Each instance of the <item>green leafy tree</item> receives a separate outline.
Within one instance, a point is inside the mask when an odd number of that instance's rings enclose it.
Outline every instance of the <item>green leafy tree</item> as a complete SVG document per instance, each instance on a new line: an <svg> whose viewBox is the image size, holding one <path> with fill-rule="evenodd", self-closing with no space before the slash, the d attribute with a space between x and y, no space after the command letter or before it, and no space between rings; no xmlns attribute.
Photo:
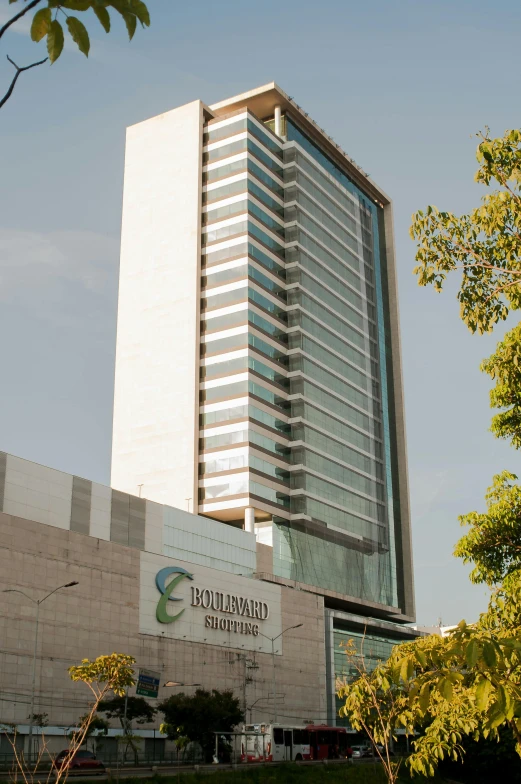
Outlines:
<svg viewBox="0 0 521 784"><path fill-rule="evenodd" d="M109 722L101 717L96 715L84 714L79 719L78 727L68 735L69 740L77 740L79 733L82 738L81 745L88 745L88 740L90 740L96 732L96 737L108 735L109 726Z"/></svg>
<svg viewBox="0 0 521 784"><path fill-rule="evenodd" d="M385 665L381 663L374 668L369 668L366 664L363 641L359 652L352 639L344 647L351 671L357 672L356 680L349 682L345 680L337 683L337 692L339 697L345 700L345 704L339 711L340 715L349 719L351 727L359 732L363 731L369 738L382 765L388 781L392 784L398 781L401 759L395 760L392 756L392 741L396 736L396 730L400 728L412 731L414 716L410 709L406 690L397 683L392 681Z"/></svg>
<svg viewBox="0 0 521 784"><path fill-rule="evenodd" d="M90 710L81 718L80 725L69 737L68 759L72 758L85 741L92 729L99 703L111 692L120 696L135 683L133 666L136 659L126 654L113 653L109 655L100 656L93 660L83 659L79 665L67 668L72 682L82 683L89 689L92 699ZM15 781L19 778L26 784L35 784L42 779L41 764L53 760L53 755L48 751L44 734L36 763L32 766L16 748L16 739L9 738L14 755ZM66 763L55 771L54 784L66 784L70 769Z"/></svg>
<svg viewBox="0 0 521 784"><path fill-rule="evenodd" d="M480 205L470 213L458 216L430 205L425 211L419 211L412 217L411 236L418 242L416 256L418 264L414 271L421 286L433 285L440 292L449 273L461 271L461 285L458 294L461 316L471 331L489 332L498 321L506 318L510 310L518 310L521 306L521 130L506 131L503 137L491 139L487 128L486 134L478 134L480 141L477 151L477 158L480 166L474 179L487 187L494 181L499 187L484 196Z"/></svg>
<svg viewBox="0 0 521 784"><path fill-rule="evenodd" d="M226 735L245 718L240 706L240 700L234 696L231 690L220 691L213 689L211 692L203 689L197 689L193 696L182 693L173 695L159 704L158 710L164 714L165 721L159 729L170 739L187 738L192 742L197 742L201 745L206 762L211 761L215 746L215 731Z"/></svg>
<svg viewBox="0 0 521 784"><path fill-rule="evenodd" d="M138 750L135 736L133 732L133 722L140 724L148 723L152 721L156 713L156 709L142 697L132 696L116 696L110 699L106 699L98 706L98 712L103 713L110 719L114 718L118 719L124 732L125 754L129 746L132 750L137 765L139 748Z"/></svg>
<svg viewBox="0 0 521 784"><path fill-rule="evenodd" d="M130 41L133 37L138 23L143 27L150 26L150 16L146 4L140 0L29 0L25 0L22 7L14 13L12 17L0 27L0 40L11 26L38 6L42 6L34 14L31 26L31 37L34 42L46 41L47 56L26 66L20 67L7 55L9 61L15 69L15 74L7 91L0 101L0 108L6 103L13 93L18 79L23 72L44 64L47 60L52 64L59 58L63 50L66 32L84 55L88 56L90 49L90 39L87 27L81 19L96 18L107 34L111 29L111 17L109 11L116 12L125 23ZM18 4L19 0L9 0L9 5Z"/></svg>

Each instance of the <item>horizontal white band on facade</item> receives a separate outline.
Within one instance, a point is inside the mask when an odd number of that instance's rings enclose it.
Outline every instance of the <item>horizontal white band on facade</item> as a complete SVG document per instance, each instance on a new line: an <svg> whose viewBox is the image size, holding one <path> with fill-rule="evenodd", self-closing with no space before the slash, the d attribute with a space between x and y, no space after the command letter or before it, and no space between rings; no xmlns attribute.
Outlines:
<svg viewBox="0 0 521 784"><path fill-rule="evenodd" d="M225 261L220 264L212 265L212 267L203 270L203 276L210 278L214 275L224 271L232 269L236 267L240 267L248 263L250 258L246 255L240 257Z"/></svg>
<svg viewBox="0 0 521 784"><path fill-rule="evenodd" d="M223 207L229 206L235 203L239 203L249 198L249 194L246 191L229 196L225 197L213 203L204 205L202 209L203 214L206 214L215 210L219 209Z"/></svg>
<svg viewBox="0 0 521 784"><path fill-rule="evenodd" d="M289 487L286 487L278 481L269 479L267 476L261 476L257 474L251 474L250 469L239 473L234 473L231 471L228 473L224 473L218 476L200 478L198 484L200 488L210 487L227 484L231 485L246 482L254 482L269 489L281 492L285 494L289 494Z"/></svg>
<svg viewBox="0 0 521 784"><path fill-rule="evenodd" d="M248 333L248 324L244 324L239 326L230 328L206 335L201 335L201 342L206 344L210 344L216 340L220 340L226 337L230 337L245 333Z"/></svg>
<svg viewBox="0 0 521 784"><path fill-rule="evenodd" d="M244 310L248 311L249 305L248 301L244 301L223 307L214 311L204 313L203 317L205 321L210 322L214 318L238 312ZM212 328L209 323L207 328Z"/></svg>
<svg viewBox="0 0 521 784"><path fill-rule="evenodd" d="M211 307L211 302L212 298L224 293L237 290L244 288L251 288L267 298L272 300L274 304L280 306L281 310L285 310L287 306L276 294L264 288L255 280L245 276L239 280L217 286L210 289L203 289L202 294L207 300L207 307Z"/></svg>
<svg viewBox="0 0 521 784"><path fill-rule="evenodd" d="M250 202L265 213L268 218L276 221L281 229L284 229L284 219L268 206L258 199L250 192L243 192L215 202L211 205L207 205L204 209L207 219L207 225L214 227L218 220L212 221L211 213L220 209L226 206L230 206L235 203Z"/></svg>
<svg viewBox="0 0 521 784"><path fill-rule="evenodd" d="M232 115L222 120L217 121L213 121L205 126L206 132L222 128L228 125L232 125L243 119L247 119L255 125L264 134L279 145L282 150L283 146L283 142L278 137L271 133L269 129L251 113L246 109L243 111Z"/></svg>
<svg viewBox="0 0 521 784"><path fill-rule="evenodd" d="M199 432L199 437L202 438L217 436L224 434L246 430L249 426L248 418L248 414L244 413L244 421L233 422L229 424L221 425L213 427L210 429L201 429Z"/></svg>
<svg viewBox="0 0 521 784"><path fill-rule="evenodd" d="M212 366L235 358L247 357L249 353L248 347L241 348L232 350L213 356L202 359L200 363L202 367Z"/></svg>
<svg viewBox="0 0 521 784"><path fill-rule="evenodd" d="M207 381L201 381L199 389L207 389L214 388L227 385L233 383L230 377L214 379ZM244 371L233 376L233 381L234 382L244 381L248 381L249 376L248 371Z"/></svg>
<svg viewBox="0 0 521 784"><path fill-rule="evenodd" d="M276 202L283 208L284 202L282 198L272 190L264 183L256 177L254 173L248 170L244 170L240 172L235 173L212 182L208 183L203 186L203 192L207 197L207 201L211 196L212 192L226 186L242 180L246 181L252 180L256 186L260 188L264 193ZM213 206L220 203L220 199L213 201Z"/></svg>
<svg viewBox="0 0 521 784"><path fill-rule="evenodd" d="M246 395L241 397L235 398L231 401L222 401L207 403L200 405L199 409L201 413L211 413L209 412L224 410L230 408L246 405L251 402L250 398ZM216 432L216 428L212 428L212 432Z"/></svg>
<svg viewBox="0 0 521 784"><path fill-rule="evenodd" d="M210 231L213 231L240 223L244 222L246 213L238 215L227 218L224 218L210 225L203 226L202 231L204 235Z"/></svg>
<svg viewBox="0 0 521 784"><path fill-rule="evenodd" d="M230 458L235 456L248 455L249 453L249 446L244 446L236 447L232 446L225 450L212 451L211 453L199 453L199 463L205 462L210 459L210 460L225 458Z"/></svg>
<svg viewBox="0 0 521 784"><path fill-rule="evenodd" d="M207 173L213 170L220 168L225 165L243 160L246 161L248 157L248 152L246 148L245 150L241 151L226 158L206 164L202 167L203 169L203 173Z"/></svg>
<svg viewBox="0 0 521 784"><path fill-rule="evenodd" d="M245 493L241 498L226 500L215 499L204 500L198 507L200 513L208 514L229 509L245 509L248 507L253 507L257 510L289 520L291 519L290 513L285 509L270 503L257 497L254 498ZM302 516L297 516L299 520Z"/></svg>
<svg viewBox="0 0 521 784"><path fill-rule="evenodd" d="M213 141L208 141L203 147L203 153L212 151L228 145L231 143L247 138L248 132L246 128L243 130L241 130L234 133L232 138L226 137Z"/></svg>
<svg viewBox="0 0 521 784"><path fill-rule="evenodd" d="M218 373L218 365L236 358L246 357L250 357L254 360L261 362L267 367L277 373L283 378L288 378L288 371L282 367L265 355L261 356L250 347L247 347L227 352L210 357L201 361L201 367L215 367ZM227 375L231 379L235 378L235 371L230 371L223 368L222 373ZM255 372L255 368L249 366L245 369ZM265 379L270 383L275 383L269 379Z"/></svg>
<svg viewBox="0 0 521 784"><path fill-rule="evenodd" d="M262 152L272 159L277 164L282 168L284 165L280 157L279 157L269 149L265 142L249 130L245 129L234 133L232 137L227 137L211 142L209 142L203 146L203 153L207 153L227 146L243 139L248 139L252 141L252 143L262 148ZM220 160L220 162L227 160L226 153Z"/></svg>
<svg viewBox="0 0 521 784"><path fill-rule="evenodd" d="M243 288L248 287L249 283L246 275L245 277L239 280L221 284L210 289L202 289L201 294L209 300L213 297L225 293Z"/></svg>
<svg viewBox="0 0 521 784"><path fill-rule="evenodd" d="M211 232L246 222L253 224L255 226L283 248L285 248L285 242L283 238L267 226L261 222L251 214L246 212L229 218L225 218L209 225L204 226L202 230L203 235L207 235ZM209 246L213 249L219 244L217 240L214 245ZM284 261L279 258L279 264L283 265ZM247 229L244 233L247 235Z"/></svg>
<svg viewBox="0 0 521 784"><path fill-rule="evenodd" d="M214 182L203 185L203 193L209 194L213 191L221 188L227 184L232 184L241 180L248 180L248 171L243 171L236 174L230 174L230 176Z"/></svg>
<svg viewBox="0 0 521 784"><path fill-rule="evenodd" d="M216 243L211 246L204 246L201 250L203 255L214 252L218 250L223 250L228 248L232 248L236 245L242 245L245 241L245 236L241 236L239 237L225 238L220 242Z"/></svg>
<svg viewBox="0 0 521 784"><path fill-rule="evenodd" d="M236 447L233 446L209 452L204 452L199 455L199 463L245 455L247 456L251 455L263 461L286 471L289 469L288 463L272 454L268 454L260 449L255 443L250 443L246 446Z"/></svg>
<svg viewBox="0 0 521 784"><path fill-rule="evenodd" d="M234 246L244 244L246 242L252 245L261 252L276 263L282 268L284 268L284 261L266 246L261 244L256 238L249 234L245 234L238 237L226 238L209 246L205 246L200 250L204 256L212 253L234 247Z"/></svg>
<svg viewBox="0 0 521 784"><path fill-rule="evenodd" d="M212 121L205 126L205 131L208 132L219 129L228 125L234 124L235 123L242 119L246 119L248 115L248 112L245 108L245 110L236 114L231 115L221 120L216 121Z"/></svg>

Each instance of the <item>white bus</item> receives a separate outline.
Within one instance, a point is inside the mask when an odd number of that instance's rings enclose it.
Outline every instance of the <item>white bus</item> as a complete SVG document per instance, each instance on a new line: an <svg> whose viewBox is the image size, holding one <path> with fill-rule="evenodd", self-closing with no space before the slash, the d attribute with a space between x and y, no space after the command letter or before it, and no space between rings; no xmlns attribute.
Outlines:
<svg viewBox="0 0 521 784"><path fill-rule="evenodd" d="M338 758L348 758L352 755L348 742L348 736L345 728L324 725L256 724L243 725L241 740L241 761L246 762L277 761L296 761Z"/></svg>

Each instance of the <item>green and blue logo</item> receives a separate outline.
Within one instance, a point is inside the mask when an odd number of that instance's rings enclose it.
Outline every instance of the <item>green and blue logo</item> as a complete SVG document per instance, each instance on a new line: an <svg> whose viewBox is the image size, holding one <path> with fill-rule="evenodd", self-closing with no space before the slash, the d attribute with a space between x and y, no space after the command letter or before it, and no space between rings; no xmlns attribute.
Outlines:
<svg viewBox="0 0 521 784"><path fill-rule="evenodd" d="M193 580L193 575L186 570L180 567L167 567L160 570L157 574L155 580L156 585L160 593L162 594L158 602L156 610L156 618L161 623L171 623L179 618L185 610L183 609L175 615L170 615L167 610L167 605L169 601L175 602L182 601L181 598L172 596L172 592L181 581L186 578ZM167 583L168 578L175 574L173 579Z"/></svg>

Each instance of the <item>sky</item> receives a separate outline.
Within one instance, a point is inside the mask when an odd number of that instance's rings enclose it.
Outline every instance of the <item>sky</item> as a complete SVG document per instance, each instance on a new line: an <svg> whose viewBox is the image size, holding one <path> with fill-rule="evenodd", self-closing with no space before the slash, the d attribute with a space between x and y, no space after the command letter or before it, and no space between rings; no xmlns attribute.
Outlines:
<svg viewBox="0 0 521 784"><path fill-rule="evenodd" d="M107 37L93 16L88 22L92 46L88 61L71 43L53 66L45 65L21 75L13 95L0 112L0 336L0 450L109 485L117 295L125 127L197 98L209 104L276 80L394 200L417 612L419 624L472 622L486 606L487 590L468 581L468 568L451 555L461 531L457 516L484 507L483 496L494 474L504 469L519 472L519 454L490 434L489 381L479 370L480 361L492 352L506 325L487 336L472 336L460 320L455 280L442 295L418 287L413 274L415 247L408 234L411 213L429 204L461 213L476 207L485 190L474 183L476 132L488 125L495 136L519 125L519 100L521 5L510 0L486 3L481 0L379 0L265 1L239 0L200 0L190 3L148 0L153 24L129 42L118 18ZM22 66L44 57L44 44L31 43L23 20L0 40L0 94L14 74L5 53ZM10 17L14 7L0 0L0 23Z"/></svg>

